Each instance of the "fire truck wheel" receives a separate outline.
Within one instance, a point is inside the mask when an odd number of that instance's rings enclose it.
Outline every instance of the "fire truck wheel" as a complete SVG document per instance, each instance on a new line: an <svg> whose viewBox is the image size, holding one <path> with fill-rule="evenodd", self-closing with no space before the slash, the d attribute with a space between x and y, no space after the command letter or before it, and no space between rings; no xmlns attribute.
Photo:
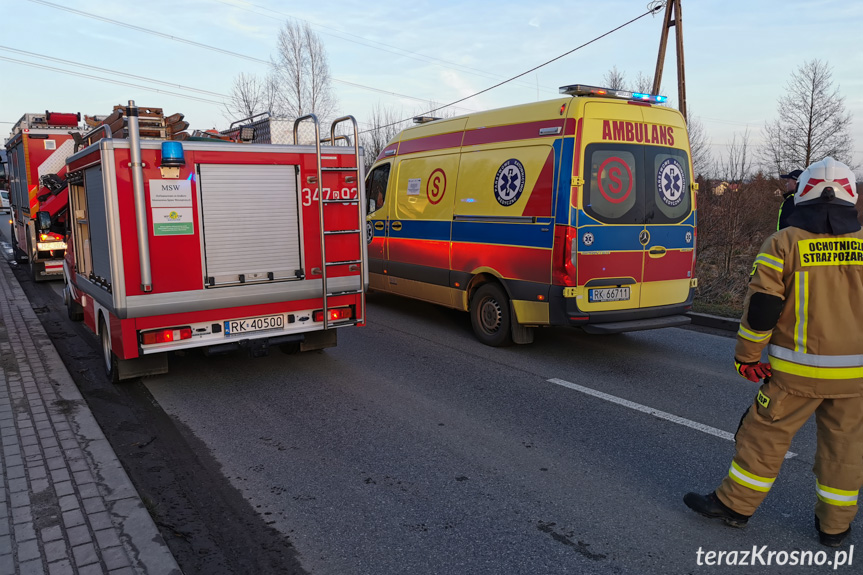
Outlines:
<svg viewBox="0 0 863 575"><path fill-rule="evenodd" d="M64 303L66 307L68 318L73 321L83 321L83 311L82 306L73 299L68 284L64 288Z"/></svg>
<svg viewBox="0 0 863 575"><path fill-rule="evenodd" d="M112 351L109 332L105 324L104 318L100 318L100 337L102 346L103 364L109 381L114 384L119 383L118 370L118 359Z"/></svg>
<svg viewBox="0 0 863 575"><path fill-rule="evenodd" d="M10 237L12 242L13 252L13 259L18 262L26 262L27 260L26 254L18 247L16 238L14 225L11 226Z"/></svg>
<svg viewBox="0 0 863 575"><path fill-rule="evenodd" d="M279 348L281 352L287 355L292 355L300 352L300 342L289 342L285 343L279 344Z"/></svg>
<svg viewBox="0 0 863 575"><path fill-rule="evenodd" d="M504 290L497 283L486 283L477 289L471 299L470 313L472 326L476 336L483 344L495 347L507 346L512 343L510 322L511 320L509 300Z"/></svg>

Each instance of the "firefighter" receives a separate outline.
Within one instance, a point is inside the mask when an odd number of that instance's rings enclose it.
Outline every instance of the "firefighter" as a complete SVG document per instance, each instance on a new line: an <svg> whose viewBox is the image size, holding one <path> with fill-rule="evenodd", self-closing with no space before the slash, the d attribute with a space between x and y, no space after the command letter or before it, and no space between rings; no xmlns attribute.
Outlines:
<svg viewBox="0 0 863 575"><path fill-rule="evenodd" d="M788 226L788 219L794 208L794 198L799 177L803 170L795 169L786 174L781 174L780 178L785 180L785 184L786 190L783 194L783 201L780 207L777 222L777 230L780 230Z"/></svg>
<svg viewBox="0 0 863 575"><path fill-rule="evenodd" d="M814 412L817 425L817 446L813 470L816 477L815 526L822 544L838 548L850 532L850 524L856 514L859 490L863 484L863 329L863 237L854 206L857 200L855 176L847 166L828 157L809 166L800 177L788 226L767 238L754 262L735 349L735 365L740 375L753 382L764 380L750 409L744 414L735 437L736 450L728 475L714 492L704 495L689 492L684 498L685 505L706 517L719 519L733 527L744 527L774 483L794 435ZM768 363L761 363L762 350L767 347Z"/></svg>

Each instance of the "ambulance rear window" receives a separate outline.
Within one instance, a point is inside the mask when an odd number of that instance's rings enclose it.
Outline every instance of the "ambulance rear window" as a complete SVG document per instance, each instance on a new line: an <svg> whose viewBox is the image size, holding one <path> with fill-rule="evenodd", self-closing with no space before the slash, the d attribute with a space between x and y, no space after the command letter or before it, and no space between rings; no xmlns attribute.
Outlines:
<svg viewBox="0 0 863 575"><path fill-rule="evenodd" d="M586 146L583 203L585 212L593 218L605 224L674 224L683 222L691 211L691 183L688 157L685 151L673 148L632 144L597 144Z"/></svg>
<svg viewBox="0 0 863 575"><path fill-rule="evenodd" d="M671 148L650 148L646 150L646 164L652 167L652 172L655 176L655 184L647 188L654 188L653 198L648 202L649 223L677 223L687 216L690 210L690 179L688 158L685 151ZM651 209L650 202L658 208L658 212Z"/></svg>
<svg viewBox="0 0 863 575"><path fill-rule="evenodd" d="M635 151L626 148L639 148L636 146L615 145L602 148L588 146L587 167L589 171L585 188L585 210L594 217L605 223L637 223L642 213L642 209L634 209L639 202L641 183L640 168Z"/></svg>

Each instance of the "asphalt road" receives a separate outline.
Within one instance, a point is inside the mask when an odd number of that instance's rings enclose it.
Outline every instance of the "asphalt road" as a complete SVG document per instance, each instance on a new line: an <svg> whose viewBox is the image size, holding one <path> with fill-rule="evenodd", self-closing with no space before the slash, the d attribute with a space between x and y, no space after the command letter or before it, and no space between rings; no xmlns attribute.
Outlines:
<svg viewBox="0 0 863 575"><path fill-rule="evenodd" d="M744 531L734 530L696 516L681 503L686 491L709 492L727 472L734 444L728 439L758 388L735 375L731 361L734 339L697 329L671 329L603 337L565 328L539 330L534 345L495 349L474 340L466 314L381 294L369 295L369 326L340 330L338 348L289 356L276 351L268 358L251 359L241 353L209 359L196 351L171 358L169 374L144 380L147 391L174 422L194 455L213 461L204 489L219 481L240 494L261 521L291 542L303 569L313 574L539 574L736 572L741 573L826 573L834 567L712 567L699 565L697 551L751 551L753 544L774 551L821 551L812 524L814 497L814 426L810 422L796 438L782 472L768 499ZM251 556L258 552L253 543L244 546Z"/></svg>
<svg viewBox="0 0 863 575"><path fill-rule="evenodd" d="M709 492L727 472L734 446L731 440L706 433L696 423L732 433L758 388L733 373L733 339L681 328L597 338L569 328L540 330L533 345L498 349L485 347L472 338L467 315L386 295L373 294L368 297L370 326L341 330L338 348L309 354L252 360L240 355L209 359L196 354L172 360L170 374L145 383L162 408L179 420L206 445L222 467L223 474L278 530L290 537L306 570L320 574L488 573L684 573L698 570L696 551L748 549L755 543L776 551L820 550L812 525L814 426L807 426L792 446L793 453L769 498L745 532L707 522L686 509L680 498L689 490ZM554 378L690 420L690 427L555 383Z"/></svg>

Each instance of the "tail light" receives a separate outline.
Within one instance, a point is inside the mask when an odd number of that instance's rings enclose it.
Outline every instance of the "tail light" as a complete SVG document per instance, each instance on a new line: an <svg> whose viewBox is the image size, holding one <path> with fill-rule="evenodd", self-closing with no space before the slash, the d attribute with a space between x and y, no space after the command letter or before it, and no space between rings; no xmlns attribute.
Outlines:
<svg viewBox="0 0 863 575"><path fill-rule="evenodd" d="M555 226L555 232L553 252L552 282L554 285L569 286L576 286L575 266L572 261L572 256L573 252L572 248L577 232L576 228L569 226Z"/></svg>
<svg viewBox="0 0 863 575"><path fill-rule="evenodd" d="M65 238L60 234L52 232L46 233L40 233L39 237L39 241L45 242L50 241L63 241Z"/></svg>
<svg viewBox="0 0 863 575"><path fill-rule="evenodd" d="M141 344L148 345L160 343L168 343L181 340L190 339L192 336L192 331L190 327L182 327L178 328L171 328L149 331L141 333Z"/></svg>
<svg viewBox="0 0 863 575"><path fill-rule="evenodd" d="M329 321L333 321L344 320L353 318L353 307L341 307L341 308L328 309L327 313ZM324 314L323 310L318 310L313 312L313 321L318 322L322 322L324 318Z"/></svg>

